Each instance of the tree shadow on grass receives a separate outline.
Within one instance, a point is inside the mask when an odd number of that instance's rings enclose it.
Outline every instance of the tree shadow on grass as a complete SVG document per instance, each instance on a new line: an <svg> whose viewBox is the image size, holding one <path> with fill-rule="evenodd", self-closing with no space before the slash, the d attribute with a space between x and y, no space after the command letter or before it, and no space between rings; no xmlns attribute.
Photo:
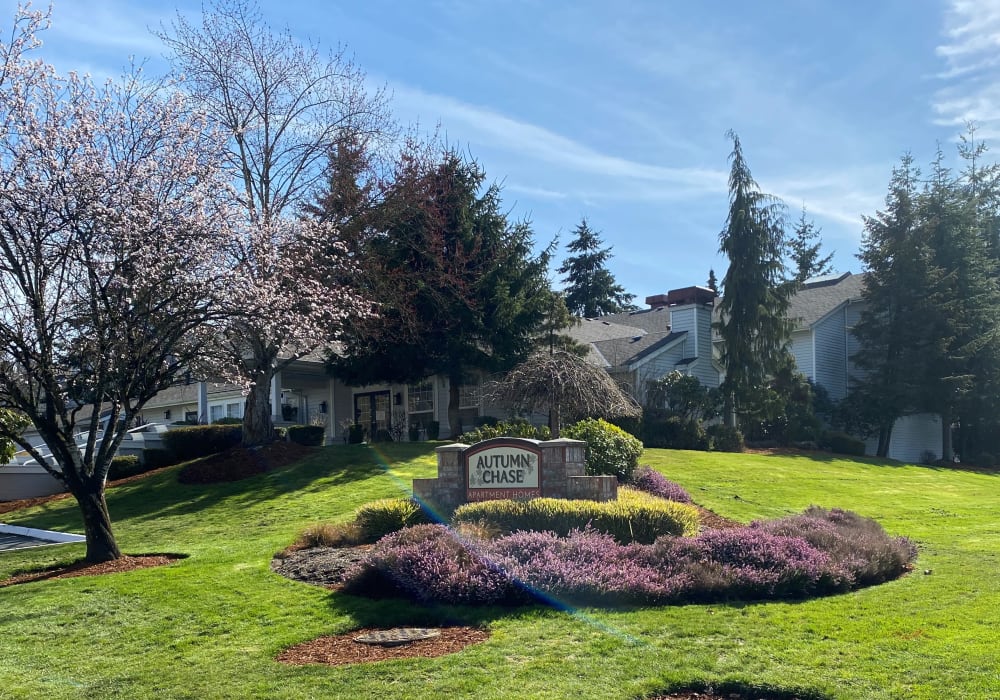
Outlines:
<svg viewBox="0 0 1000 700"><path fill-rule="evenodd" d="M785 450L778 449L772 452L764 453L750 453L766 457L772 456L791 457L798 457L815 462L826 463L840 462L846 460L879 467L896 468L913 468L924 469L939 472L952 472L982 474L988 476L1000 476L1000 468L996 467L989 468L963 464L964 463L932 464L915 463L871 456L855 456L819 451Z"/></svg>

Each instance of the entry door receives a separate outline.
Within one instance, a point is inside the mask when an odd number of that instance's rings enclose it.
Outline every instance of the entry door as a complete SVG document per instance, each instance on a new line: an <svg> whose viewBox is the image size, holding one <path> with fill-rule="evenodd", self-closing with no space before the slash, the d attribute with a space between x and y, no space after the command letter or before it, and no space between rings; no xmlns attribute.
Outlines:
<svg viewBox="0 0 1000 700"><path fill-rule="evenodd" d="M391 414L390 391L385 391L356 394L354 398L355 422L364 427L367 440L371 441L377 438L379 431L389 431Z"/></svg>

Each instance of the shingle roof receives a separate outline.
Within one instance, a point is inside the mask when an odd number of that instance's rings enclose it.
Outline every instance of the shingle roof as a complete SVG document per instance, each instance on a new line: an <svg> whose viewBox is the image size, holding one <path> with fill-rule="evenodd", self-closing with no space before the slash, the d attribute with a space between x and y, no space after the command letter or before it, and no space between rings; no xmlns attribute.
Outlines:
<svg viewBox="0 0 1000 700"><path fill-rule="evenodd" d="M659 307L654 309L645 309L632 312L624 312L600 317L599 322L609 322L629 326L639 327L649 332L663 332L669 330L671 320L670 309L666 307Z"/></svg>
<svg viewBox="0 0 1000 700"><path fill-rule="evenodd" d="M604 358L609 366L621 366L637 361L685 336L687 331L676 333L662 332L645 334L640 336L611 339L592 343Z"/></svg>
<svg viewBox="0 0 1000 700"><path fill-rule="evenodd" d="M855 275L848 272L838 276L822 278L806 282L803 288L791 298L787 317L794 321L796 328L808 328L830 312L845 302L860 299L863 287L864 274Z"/></svg>

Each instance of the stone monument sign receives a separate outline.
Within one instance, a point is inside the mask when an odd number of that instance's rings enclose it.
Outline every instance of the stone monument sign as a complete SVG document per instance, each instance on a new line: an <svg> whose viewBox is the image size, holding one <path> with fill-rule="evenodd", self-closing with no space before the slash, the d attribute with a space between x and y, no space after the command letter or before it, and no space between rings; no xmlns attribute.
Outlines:
<svg viewBox="0 0 1000 700"><path fill-rule="evenodd" d="M438 478L413 480L413 495L437 512L446 515L462 504L475 501L505 499L526 499L542 497L607 501L617 498L617 479L613 476L586 476L585 471L585 442L566 439L544 441L502 437L480 442L471 446L459 443L437 447Z"/></svg>

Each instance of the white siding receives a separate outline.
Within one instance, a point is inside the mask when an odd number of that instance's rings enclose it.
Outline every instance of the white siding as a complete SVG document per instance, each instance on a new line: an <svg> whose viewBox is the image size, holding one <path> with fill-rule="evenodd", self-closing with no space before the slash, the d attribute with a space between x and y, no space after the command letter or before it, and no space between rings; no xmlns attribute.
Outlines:
<svg viewBox="0 0 1000 700"><path fill-rule="evenodd" d="M797 370L810 379L815 379L815 369L813 353L813 335L811 330L800 330L792 333L791 342L789 349L794 359Z"/></svg>
<svg viewBox="0 0 1000 700"><path fill-rule="evenodd" d="M940 458L942 451L942 429L940 416L934 414L919 414L900 418L894 426L890 443L889 458L908 463L920 463L925 452L932 452L936 458ZM871 438L866 443L866 452L873 455L877 448L877 438Z"/></svg>
<svg viewBox="0 0 1000 700"><path fill-rule="evenodd" d="M825 388L833 400L841 400L847 395L847 354L845 326L845 310L841 307L814 325L813 332L815 336L814 381Z"/></svg>
<svg viewBox="0 0 1000 700"><path fill-rule="evenodd" d="M691 344L687 337L683 341L656 355L636 368L635 373L636 378L635 397L640 403L644 400L647 382L656 380L665 376L676 369L678 362L688 356L687 352Z"/></svg>

